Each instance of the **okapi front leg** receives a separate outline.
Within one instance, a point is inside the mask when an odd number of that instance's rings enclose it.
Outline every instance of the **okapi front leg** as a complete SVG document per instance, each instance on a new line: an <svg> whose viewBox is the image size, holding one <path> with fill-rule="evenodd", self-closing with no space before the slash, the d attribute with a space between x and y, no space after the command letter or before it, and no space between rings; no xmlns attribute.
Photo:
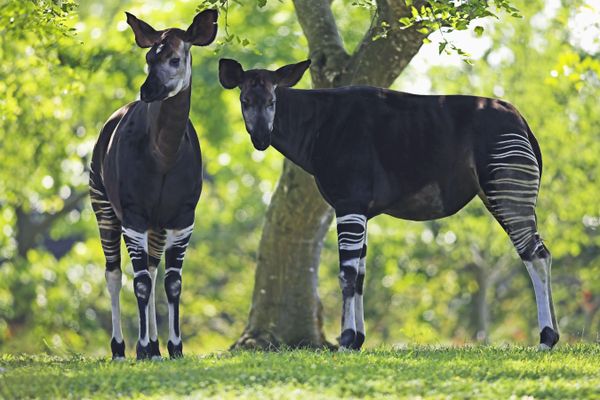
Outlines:
<svg viewBox="0 0 600 400"><path fill-rule="evenodd" d="M356 331L356 337L351 349L360 350L365 340L366 334L364 319L364 310L363 299L364 283L366 271L367 240L366 224L365 227L365 231L364 242L359 262L356 286L355 307Z"/></svg>
<svg viewBox="0 0 600 400"><path fill-rule="evenodd" d="M148 268L148 237L147 232L139 232L131 228L123 227L123 235L126 246L128 250L133 267L134 275L133 285L138 304L139 314L139 336L136 351L138 360L147 359L152 357L149 334L149 302L152 289L152 280L150 272Z"/></svg>
<svg viewBox="0 0 600 400"><path fill-rule="evenodd" d="M156 289L157 269L164 250L166 236L166 232L162 231L154 231L152 230L148 232L148 251L149 269L152 281L152 288L148 310L149 310L149 329L151 353L152 359L161 359L160 347L158 337L155 298Z"/></svg>
<svg viewBox="0 0 600 400"><path fill-rule="evenodd" d="M181 335L179 323L179 304L182 286L182 267L185 254L193 229L193 225L181 230L167 230L165 281L164 280L166 294L168 302L169 320L169 333L168 350L171 358L178 358L183 356Z"/></svg>
<svg viewBox="0 0 600 400"><path fill-rule="evenodd" d="M339 279L343 300L341 326L340 350L345 349L353 348L357 337L356 306L355 308L356 297L357 281L359 270L360 259L364 244L366 228L366 216L359 214L347 214L337 217L338 243L340 263L340 272Z"/></svg>

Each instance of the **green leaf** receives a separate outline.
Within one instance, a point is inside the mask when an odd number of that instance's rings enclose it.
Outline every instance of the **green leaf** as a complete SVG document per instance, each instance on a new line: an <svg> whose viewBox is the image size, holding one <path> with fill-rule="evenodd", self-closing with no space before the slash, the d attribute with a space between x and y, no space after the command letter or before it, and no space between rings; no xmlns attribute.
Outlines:
<svg viewBox="0 0 600 400"><path fill-rule="evenodd" d="M440 55L445 49L448 44L448 42L444 41L439 44L439 48L438 49Z"/></svg>
<svg viewBox="0 0 600 400"><path fill-rule="evenodd" d="M476 26L474 29L474 31L478 37L480 37L482 36L484 32L484 28L481 26Z"/></svg>

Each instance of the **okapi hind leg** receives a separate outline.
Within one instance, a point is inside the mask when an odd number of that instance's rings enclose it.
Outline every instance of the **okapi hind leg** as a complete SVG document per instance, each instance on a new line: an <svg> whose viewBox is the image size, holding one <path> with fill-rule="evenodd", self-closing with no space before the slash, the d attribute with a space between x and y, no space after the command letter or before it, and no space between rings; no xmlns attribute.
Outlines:
<svg viewBox="0 0 600 400"><path fill-rule="evenodd" d="M506 133L498 136L497 140L489 150L489 158L483 167L479 170L480 186L483 191L479 194L487 208L494 216L509 236L520 257L524 262L533 284L538 312L538 321L540 332L540 349L551 349L559 340L558 328L552 302L550 275L551 255L543 243L537 231L537 223L535 209L541 173L541 155L534 151L527 135L519 133Z"/></svg>
<svg viewBox="0 0 600 400"><path fill-rule="evenodd" d="M165 290L168 302L169 320L169 338L167 346L171 358L179 358L183 356L183 347L180 329L179 318L179 306L182 287L182 270L185 254L193 229L193 224L186 228L179 230L167 230L166 250L165 259L165 277L164 282Z"/></svg>
<svg viewBox="0 0 600 400"><path fill-rule="evenodd" d="M336 211L337 216L336 220L338 235L338 244L340 264L340 270L339 281L343 299L341 325L340 350L351 349L355 348L355 343L358 344L357 337L357 319L356 315L357 287L359 280L360 261L365 239L367 219L365 215L354 213L346 213L342 214Z"/></svg>
<svg viewBox="0 0 600 400"><path fill-rule="evenodd" d="M149 327L150 345L151 359L158 359L162 358L160 351L158 336L155 299L157 273L157 269L163 254L166 238L166 231L149 231L148 238L148 248L149 270L152 281L152 288L150 297L148 310L149 316Z"/></svg>
<svg viewBox="0 0 600 400"><path fill-rule="evenodd" d="M559 339L558 325L555 316L551 290L551 255L549 251L543 243L538 234L536 232L530 247L533 250L521 255L531 279L534 289L538 312L538 322L540 330L540 350L548 350L552 349Z"/></svg>
<svg viewBox="0 0 600 400"><path fill-rule="evenodd" d="M111 304L112 335L110 345L113 360L123 360L125 357L125 343L123 337L121 324L120 294L122 286L122 278L120 248L121 236L121 224L116 215L105 193L104 188L99 178L92 169L90 173L90 194L91 202L98 224L100 235L102 249L106 260L105 268L105 277L108 291L110 296Z"/></svg>

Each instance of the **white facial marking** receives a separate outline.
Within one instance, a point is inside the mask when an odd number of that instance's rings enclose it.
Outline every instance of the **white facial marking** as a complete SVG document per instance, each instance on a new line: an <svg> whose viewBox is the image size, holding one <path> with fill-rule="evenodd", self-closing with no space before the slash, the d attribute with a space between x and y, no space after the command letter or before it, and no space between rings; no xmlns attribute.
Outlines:
<svg viewBox="0 0 600 400"><path fill-rule="evenodd" d="M180 71L172 78L166 83L167 87L174 87L168 94L166 98L172 97L176 95L183 90L188 88L190 84L191 74L191 57L188 51L186 50L184 42L180 42L179 46L175 53L179 56L181 60L185 63L183 71Z"/></svg>

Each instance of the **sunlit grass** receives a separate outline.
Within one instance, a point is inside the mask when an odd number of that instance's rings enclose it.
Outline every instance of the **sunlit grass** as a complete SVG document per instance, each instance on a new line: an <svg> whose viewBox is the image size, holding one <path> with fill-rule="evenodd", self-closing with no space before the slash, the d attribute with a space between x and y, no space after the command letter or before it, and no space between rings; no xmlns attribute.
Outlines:
<svg viewBox="0 0 600 400"><path fill-rule="evenodd" d="M42 355L4 356L0 357L0 395L6 398L114 398L118 396L134 398L329 398L345 397L430 398L553 398L558 399L597 398L600 393L600 346L594 345L562 346L549 353L541 353L532 348L510 347L413 347L399 350L381 349L357 353L342 353L303 351L285 351L276 353L246 352L223 353L204 356L188 356L183 360L155 362L136 362L132 360L116 363L103 359L79 357L61 358Z"/></svg>

